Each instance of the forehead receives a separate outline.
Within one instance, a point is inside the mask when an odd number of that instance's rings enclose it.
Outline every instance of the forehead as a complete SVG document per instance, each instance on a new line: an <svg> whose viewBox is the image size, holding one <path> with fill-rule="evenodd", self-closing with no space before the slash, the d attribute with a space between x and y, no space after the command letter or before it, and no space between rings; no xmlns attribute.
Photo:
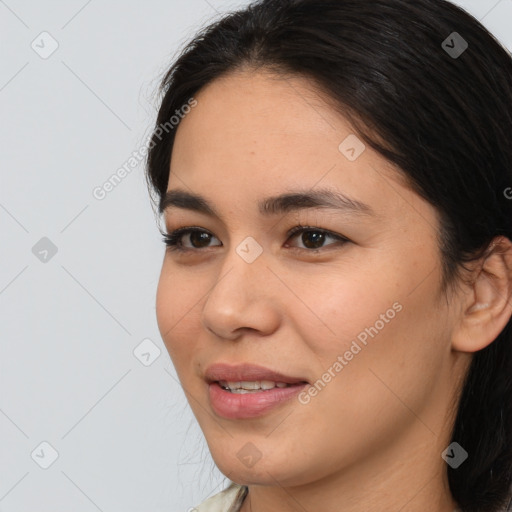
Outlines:
<svg viewBox="0 0 512 512"><path fill-rule="evenodd" d="M242 206L249 202L255 205L260 198L278 194L295 188L310 189L318 185L334 188L373 206L376 211L399 201L396 189L401 176L391 164L357 138L349 122L328 102L311 81L303 77L277 75L246 70L227 75L213 81L196 95L197 105L183 119L178 126L171 162L168 189L187 188L192 192ZM347 139L360 155L355 159L349 159L344 152ZM386 185L392 179L393 185Z"/></svg>
<svg viewBox="0 0 512 512"><path fill-rule="evenodd" d="M282 77L268 72L258 72L246 70L234 72L213 81L200 91L196 96L198 104L180 123L176 138L176 146L186 137L188 143L202 149L194 155L200 157L221 147L224 154L251 155L257 151L260 156L285 152L290 149L295 153L307 153L322 138L324 142L319 150L325 151L330 145L332 153L337 156L339 140L342 135L350 130L344 119L331 110L320 94L314 91L312 82L303 77L291 76ZM303 145L308 139L310 144Z"/></svg>

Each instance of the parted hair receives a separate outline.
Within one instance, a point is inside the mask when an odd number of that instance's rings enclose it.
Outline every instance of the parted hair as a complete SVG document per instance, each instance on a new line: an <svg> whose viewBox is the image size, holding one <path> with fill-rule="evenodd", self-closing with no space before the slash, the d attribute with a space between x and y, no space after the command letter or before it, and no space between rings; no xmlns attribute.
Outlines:
<svg viewBox="0 0 512 512"><path fill-rule="evenodd" d="M160 206L168 185L170 161L176 129L158 130L203 87L222 75L241 69L267 69L284 76L303 76L312 80L352 124L363 141L397 166L412 189L436 208L440 216L439 243L442 257L443 291L456 284L466 263L481 257L494 237L502 235L512 240L512 60L510 52L474 17L446 0L259 0L240 10L228 13L203 28L183 49L160 83L161 102L146 162L146 177L152 199ZM458 403L451 437L467 451L470 457L456 469L447 468L451 493L464 512L503 512L510 502L512 477L512 325L511 320L492 344L474 354Z"/></svg>

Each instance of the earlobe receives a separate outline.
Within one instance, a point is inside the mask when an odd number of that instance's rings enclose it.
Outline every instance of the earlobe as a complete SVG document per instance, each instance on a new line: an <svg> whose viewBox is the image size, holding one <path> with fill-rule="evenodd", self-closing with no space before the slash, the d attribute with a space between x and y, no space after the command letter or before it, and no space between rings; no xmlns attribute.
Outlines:
<svg viewBox="0 0 512 512"><path fill-rule="evenodd" d="M510 320L512 315L512 243L508 238L501 236L494 239L488 250L475 267L471 288L461 314L460 322L452 337L452 345L455 350L466 352L475 352L483 349L495 340Z"/></svg>

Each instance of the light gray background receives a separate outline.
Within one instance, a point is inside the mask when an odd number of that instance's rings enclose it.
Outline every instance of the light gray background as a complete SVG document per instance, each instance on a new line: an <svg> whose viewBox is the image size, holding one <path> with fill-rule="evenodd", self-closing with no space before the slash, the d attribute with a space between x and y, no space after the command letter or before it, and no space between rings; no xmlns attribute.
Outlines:
<svg viewBox="0 0 512 512"><path fill-rule="evenodd" d="M155 294L164 250L146 190L141 162L102 201L95 198L92 191L110 178L146 141L156 114L155 91L159 78L183 44L201 27L222 13L250 2L219 0L148 1L94 0L52 1L0 0L0 180L0 512L51 512L69 510L76 512L184 512L221 489L227 481L215 468L202 435L190 411L158 331L155 314ZM458 4L466 8L512 50L512 0L458 0ZM56 52L44 59L31 46L33 41L39 53L49 52L52 43L45 31L59 44ZM43 252L47 246L35 245L45 236L57 247L57 254ZM59 456L46 470L41 467L52 462L52 449L41 442L49 443ZM147 339L138 352L142 362L133 351Z"/></svg>

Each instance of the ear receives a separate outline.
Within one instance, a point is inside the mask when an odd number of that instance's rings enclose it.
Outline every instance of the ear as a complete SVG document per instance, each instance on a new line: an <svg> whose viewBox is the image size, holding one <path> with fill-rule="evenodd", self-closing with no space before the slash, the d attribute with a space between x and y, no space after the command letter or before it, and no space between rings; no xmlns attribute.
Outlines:
<svg viewBox="0 0 512 512"><path fill-rule="evenodd" d="M504 236L494 238L486 253L477 263L474 270L470 288L464 299L460 322L452 335L452 347L456 350L464 352L475 352L483 349L494 341L509 322L512 315L512 242Z"/></svg>

